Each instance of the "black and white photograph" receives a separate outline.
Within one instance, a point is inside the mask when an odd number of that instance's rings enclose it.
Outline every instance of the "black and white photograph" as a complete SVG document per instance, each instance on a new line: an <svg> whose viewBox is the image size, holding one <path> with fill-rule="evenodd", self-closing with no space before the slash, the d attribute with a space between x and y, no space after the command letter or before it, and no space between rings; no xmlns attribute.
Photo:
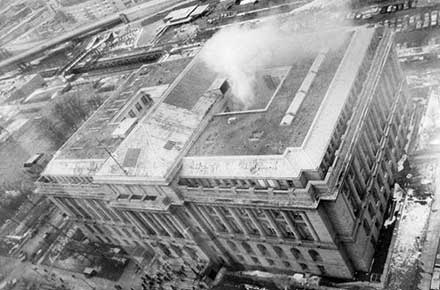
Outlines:
<svg viewBox="0 0 440 290"><path fill-rule="evenodd" d="M0 290L440 290L440 0L0 0Z"/></svg>

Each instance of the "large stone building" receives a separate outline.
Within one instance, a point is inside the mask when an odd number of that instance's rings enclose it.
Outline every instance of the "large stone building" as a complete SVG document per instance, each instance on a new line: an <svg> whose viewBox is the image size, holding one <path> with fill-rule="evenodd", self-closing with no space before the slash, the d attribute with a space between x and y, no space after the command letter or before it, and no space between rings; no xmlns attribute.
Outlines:
<svg viewBox="0 0 440 290"><path fill-rule="evenodd" d="M46 195L92 238L106 243L121 245L142 263L142 256L177 264L184 262L204 269L217 268L221 265L249 269L263 269L276 272L306 272L327 276L351 278L356 271L368 271L390 197L399 158L407 141L409 100L405 90L405 81L394 51L392 36L388 30L360 28L329 33L327 39L337 40L337 44L327 48L328 41L324 40L302 54L286 52L283 44L271 48L273 57L270 63L256 74L256 101L245 110L234 105L232 93L228 81L210 69L199 57L169 61L145 66L128 78L126 83L78 130L58 152L43 173L38 183L40 193Z"/></svg>

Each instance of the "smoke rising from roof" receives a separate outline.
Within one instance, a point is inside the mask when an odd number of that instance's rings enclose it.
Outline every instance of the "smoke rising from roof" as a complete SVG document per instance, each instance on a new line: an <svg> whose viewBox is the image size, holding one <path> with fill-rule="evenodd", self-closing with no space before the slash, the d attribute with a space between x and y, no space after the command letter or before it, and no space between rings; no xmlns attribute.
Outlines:
<svg viewBox="0 0 440 290"><path fill-rule="evenodd" d="M341 33L323 33L303 34L295 31L296 24L291 15L290 19L274 19L257 24L234 25L223 29L216 33L205 45L200 54L201 57L210 68L224 77L230 82L233 95L236 97L236 101L246 108L252 105L254 98L254 91L257 71L265 68L290 64L301 58L314 55L324 48L334 48L341 43Z"/></svg>

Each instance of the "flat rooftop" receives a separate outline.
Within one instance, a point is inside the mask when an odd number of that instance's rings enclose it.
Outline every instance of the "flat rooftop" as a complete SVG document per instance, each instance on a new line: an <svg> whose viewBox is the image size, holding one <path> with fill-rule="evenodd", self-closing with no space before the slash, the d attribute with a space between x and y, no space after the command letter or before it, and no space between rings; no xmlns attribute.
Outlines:
<svg viewBox="0 0 440 290"><path fill-rule="evenodd" d="M375 30L362 27L337 31L334 35L326 33L316 45L321 46L313 52L307 49L307 45L302 46L307 50L304 54L292 53L290 58L283 58L283 63L272 63L272 67L289 65L291 68L267 110L259 111L238 112L234 114L218 114L212 118L183 160L179 176L187 178L288 178L299 176L302 170L317 170L326 151L341 112L347 100L369 46L375 34ZM297 103L290 125L281 125L282 121L294 103ZM337 39L339 44L329 48L327 44L330 39ZM309 71L314 71L313 77L309 76ZM300 97L302 91L308 91Z"/></svg>
<svg viewBox="0 0 440 290"><path fill-rule="evenodd" d="M363 28L347 29L324 33L326 39L318 35L305 35L303 39L312 38L312 43L300 42L301 38L292 37L291 42L299 47L277 46L273 52L274 59L257 73L258 93L264 95L251 107L235 111L227 107L230 90L222 94L220 85L226 77L214 72L198 55L193 59L184 59L145 66L129 77L124 85L111 97L96 112L61 149L46 169L45 174L88 174L94 176L95 182L123 182L128 180L164 184L179 168L181 177L210 177L215 176L228 178L245 177L256 178L260 177L291 178L305 169L316 169L320 164L342 109L347 99L375 30ZM170 85L162 93L148 113L139 119L137 124L125 138L113 138L112 133L118 124L111 121L128 100L142 88L157 87L162 85ZM287 127L280 124L287 112L298 99L298 91L306 91L293 120ZM334 44L331 48L327 46L330 38ZM311 44L315 45L313 49L308 49ZM221 106L223 98L225 105ZM112 152L111 159L108 152Z"/></svg>
<svg viewBox="0 0 440 290"><path fill-rule="evenodd" d="M172 61L153 64L144 66L134 73L130 75L127 79L104 103L75 133L60 149L46 168L43 174L52 175L70 175L74 173L81 175L92 175L99 169L102 164L109 156L109 152L114 152L122 142L124 138L115 138L112 134L119 125L120 122L112 122L113 120L129 101L140 89L149 88L157 92L157 98L152 101L157 104L162 94L166 89L176 78L181 73L191 60L187 58Z"/></svg>
<svg viewBox="0 0 440 290"><path fill-rule="evenodd" d="M214 104L223 96L220 92L209 89L216 76L199 58L195 58L185 69L169 89L163 100L154 110L151 114L141 119L136 127L120 145L114 153L114 159L110 158L106 161L94 178L95 182L101 182L132 179L142 182L146 180L157 182L164 182L177 167L178 163L200 127L201 123ZM124 167L125 174L121 173L118 163Z"/></svg>
<svg viewBox="0 0 440 290"><path fill-rule="evenodd" d="M144 66L135 73L129 76L123 85L119 88L116 91L83 125L62 147L58 156L60 158L83 159L98 158L108 158L108 153L106 153L105 148L111 152L115 150L122 140L119 138L113 138L112 133L119 124L110 122L131 98L142 88L154 87L172 83L189 62L191 59L182 59L176 61L166 62Z"/></svg>
<svg viewBox="0 0 440 290"><path fill-rule="evenodd" d="M290 126L280 126L281 121L297 92L301 86L319 52L305 53L300 59L294 56L284 62L283 66L287 71L272 99L266 110L252 110L264 107L258 103L265 102L272 96L273 90L268 90L263 79L257 77L256 81L260 83L255 90L254 104L246 111L239 111L235 113L221 114L214 117L190 150L188 156L250 155L265 155L282 154L287 147L296 147L301 146L309 130L338 67L346 51L353 32L346 32L343 37L338 36L340 41L337 46L326 53L325 58L319 69L293 122Z"/></svg>

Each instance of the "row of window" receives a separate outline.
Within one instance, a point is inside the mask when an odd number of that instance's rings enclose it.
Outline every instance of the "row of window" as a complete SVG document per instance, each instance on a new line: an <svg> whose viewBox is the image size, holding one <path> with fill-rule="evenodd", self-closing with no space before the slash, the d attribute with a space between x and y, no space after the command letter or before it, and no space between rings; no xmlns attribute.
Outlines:
<svg viewBox="0 0 440 290"><path fill-rule="evenodd" d="M183 257L186 255L190 257L191 257L191 259L196 261L200 259L200 257L197 250L191 247L187 246L180 247L180 246L174 244L170 244L166 245L162 243L158 242L157 245L164 255L168 257L172 257L174 256L172 252L175 252L173 253L179 257ZM172 251L171 253L170 248Z"/></svg>
<svg viewBox="0 0 440 290"><path fill-rule="evenodd" d="M216 187L225 188L230 188L232 187L248 189L248 188L263 189L274 188L272 189L286 190L290 189L295 188L293 180L283 180L261 179L215 179L211 178L207 179L199 178L180 178L179 185L191 187L199 187L212 188Z"/></svg>
<svg viewBox="0 0 440 290"><path fill-rule="evenodd" d="M120 198L125 199L123 198L155 200L159 196L165 195L159 186L151 186L132 184L107 184L107 187Z"/></svg>
<svg viewBox="0 0 440 290"><path fill-rule="evenodd" d="M78 218L110 222L123 223L128 225L137 224L140 230L142 230L146 235L171 236L177 238L183 238L183 235L178 227L173 216L165 214L160 214L132 211L123 211L107 206L104 201L92 199L79 199L54 197L58 201Z"/></svg>
<svg viewBox="0 0 440 290"><path fill-rule="evenodd" d="M153 102L150 95L148 94L143 94L140 99L140 101L136 102L134 108L128 111L128 117L133 118L135 118L144 112L145 112L145 110L151 107L153 103Z"/></svg>
<svg viewBox="0 0 440 290"><path fill-rule="evenodd" d="M371 62L377 47L380 41L380 36L384 33L377 31L374 36L368 48L366 56L363 61L360 68L357 77L356 75L355 83L349 94L349 97L343 110L341 116L338 121L334 135L327 150L320 167L324 175L326 174L329 168L332 164L334 160L336 151L340 144L341 140L340 136L343 135L346 130L348 121L351 117L353 112L354 104L356 104L358 97L362 90L364 81L365 81Z"/></svg>
<svg viewBox="0 0 440 290"><path fill-rule="evenodd" d="M109 233L115 232L118 235L112 237L118 244L123 243L129 245L133 243L137 246L143 246L135 239L142 239L141 234L137 231L135 227L129 229L122 227L113 227L106 225L83 224L87 229L102 241L104 240L108 243L113 244L113 241L108 237ZM173 255L170 249L179 257L183 257L185 253L194 260L198 260L200 258L197 250L191 247L187 246L180 247L174 244L171 244L167 246L159 242L157 245L166 256L172 257ZM130 238L130 242L122 237L124 237ZM98 233L98 235L95 234Z"/></svg>
<svg viewBox="0 0 440 290"><path fill-rule="evenodd" d="M291 247L290 250L291 255L297 260L306 260L301 251L294 247ZM256 254L252 247L245 240L240 243L242 249L249 255L254 255ZM319 253L313 249L309 249L308 252L309 255L314 262L322 262L323 260ZM277 246L272 246L273 250L279 258L283 259L288 258L287 254L285 252L281 247ZM261 244L256 244L257 247L262 256L271 256L270 252L265 245ZM229 240L225 243L227 243L228 247L233 251L240 251L240 250L236 243Z"/></svg>
<svg viewBox="0 0 440 290"><path fill-rule="evenodd" d="M307 264L303 263L298 263L298 264L304 272L309 272L310 270ZM316 265L318 269L321 273L322 275L326 275L328 273L323 265ZM258 257L252 256L250 257L253 263L257 265L261 265L260 259ZM292 266L290 262L288 261L282 261L282 265L286 268L291 268ZM267 258L265 259L270 266L273 266L277 263L272 259ZM237 259L241 262L246 263L245 258L241 255L236 255Z"/></svg>
<svg viewBox="0 0 440 290"><path fill-rule="evenodd" d="M249 208L231 208L220 206L199 206L197 209L206 220L213 230L220 233L246 234L256 236L279 237L311 241L315 240L312 232L313 230L304 212L284 211L271 209Z"/></svg>
<svg viewBox="0 0 440 290"><path fill-rule="evenodd" d="M89 184L93 181L92 177L78 176L41 176L38 181L40 182L47 183L51 183L70 184Z"/></svg>

